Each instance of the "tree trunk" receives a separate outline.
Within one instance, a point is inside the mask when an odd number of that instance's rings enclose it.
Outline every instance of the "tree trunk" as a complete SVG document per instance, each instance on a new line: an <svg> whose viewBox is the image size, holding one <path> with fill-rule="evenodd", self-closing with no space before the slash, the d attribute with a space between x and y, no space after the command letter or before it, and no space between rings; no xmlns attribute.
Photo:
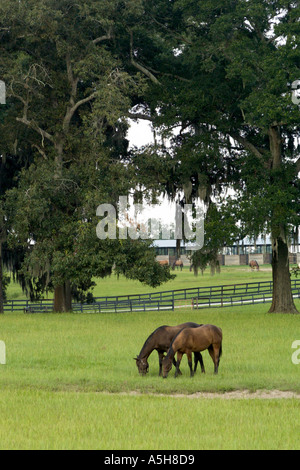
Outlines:
<svg viewBox="0 0 300 470"><path fill-rule="evenodd" d="M3 283L3 270L2 263L1 246L0 249L0 314L3 314L4 312L4 300Z"/></svg>
<svg viewBox="0 0 300 470"><path fill-rule="evenodd" d="M295 306L292 294L289 264L289 255L287 243L280 237L273 240L272 257L273 291L273 298L271 307L268 313L299 313Z"/></svg>
<svg viewBox="0 0 300 470"><path fill-rule="evenodd" d="M68 312L72 311L72 299L70 282L68 281L61 286L57 286L55 287L54 296L54 312Z"/></svg>
<svg viewBox="0 0 300 470"><path fill-rule="evenodd" d="M285 236L286 232L284 225L284 221L282 221L282 225L277 222L272 231L272 265L273 287L273 295L272 304L269 313L299 313L295 306L292 294L289 264L289 251ZM278 176L282 170L282 152L281 129L278 125L269 127L269 133L270 148L272 159L272 168L278 175L274 174L274 181L271 181L271 184L278 184ZM280 219L279 215L282 211L280 204L274 208L273 219L276 220Z"/></svg>

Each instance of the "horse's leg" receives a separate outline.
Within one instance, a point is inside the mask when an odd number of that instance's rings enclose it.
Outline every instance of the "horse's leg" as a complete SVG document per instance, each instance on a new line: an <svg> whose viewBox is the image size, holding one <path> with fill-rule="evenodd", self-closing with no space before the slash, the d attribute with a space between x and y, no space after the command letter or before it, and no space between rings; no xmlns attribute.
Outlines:
<svg viewBox="0 0 300 470"><path fill-rule="evenodd" d="M204 373L205 373L205 369L202 354L200 352L196 352L194 353L195 359L194 373L196 372L197 368L198 362L200 362L201 368L201 372Z"/></svg>
<svg viewBox="0 0 300 470"><path fill-rule="evenodd" d="M217 369L216 373L218 373L219 363L220 363L220 359L222 352L222 342L219 342L221 343L215 345L216 354L217 358Z"/></svg>
<svg viewBox="0 0 300 470"><path fill-rule="evenodd" d="M177 361L175 360L175 356L174 356L173 360L173 364L176 368L177 366ZM182 373L178 368L178 370L177 374L180 375L182 375Z"/></svg>
<svg viewBox="0 0 300 470"><path fill-rule="evenodd" d="M213 345L211 345L208 347L208 351L213 361L214 365L214 372L216 375L217 371L216 373L216 368L215 355Z"/></svg>
<svg viewBox="0 0 300 470"><path fill-rule="evenodd" d="M159 376L163 375L162 374L162 363L164 356L164 355L163 351L158 351L159 361Z"/></svg>
<svg viewBox="0 0 300 470"><path fill-rule="evenodd" d="M219 344L212 344L209 349L209 352L213 360L214 364L214 373L218 375L218 371L220 359L220 351L221 345Z"/></svg>
<svg viewBox="0 0 300 470"><path fill-rule="evenodd" d="M195 352L194 355L194 373L196 372L198 363L200 359L199 358L199 353Z"/></svg>
<svg viewBox="0 0 300 470"><path fill-rule="evenodd" d="M188 362L190 370L190 376L192 377L194 376L194 372L192 366L192 353L191 351L187 351L186 354L187 354Z"/></svg>
<svg viewBox="0 0 300 470"><path fill-rule="evenodd" d="M180 364L182 359L183 354L179 352L178 351L177 356L176 369L175 373L175 377L177 377L179 374L182 375L179 369Z"/></svg>

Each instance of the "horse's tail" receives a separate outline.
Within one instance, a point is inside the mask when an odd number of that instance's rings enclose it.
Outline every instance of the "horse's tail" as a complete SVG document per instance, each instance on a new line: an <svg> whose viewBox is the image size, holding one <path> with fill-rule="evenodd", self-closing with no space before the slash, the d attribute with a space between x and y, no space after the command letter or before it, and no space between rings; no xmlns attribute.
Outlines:
<svg viewBox="0 0 300 470"><path fill-rule="evenodd" d="M221 343L219 351L219 358L221 358L222 354L223 350L222 352L222 343Z"/></svg>

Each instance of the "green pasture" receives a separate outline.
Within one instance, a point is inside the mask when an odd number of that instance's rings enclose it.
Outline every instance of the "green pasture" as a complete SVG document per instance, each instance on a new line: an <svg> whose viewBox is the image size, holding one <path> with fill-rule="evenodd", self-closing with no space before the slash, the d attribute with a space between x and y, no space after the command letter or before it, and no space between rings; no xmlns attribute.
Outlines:
<svg viewBox="0 0 300 470"><path fill-rule="evenodd" d="M292 363L292 343L300 337L300 315L267 315L268 304L252 306L205 310L178 309L173 312L159 312L111 314L8 314L0 317L0 339L6 342L7 364L0 367L0 449L150 449L154 450L179 449L274 449L278 448L299 449L300 399L221 399L188 398L196 392L218 392L265 389L300 392L300 366ZM216 324L222 328L224 336L223 353L218 376L214 376L212 362L207 352L203 352L206 374L197 373L194 378L190 378L186 357L182 362L182 376L175 379L173 370L166 380L158 377L158 363L156 351L149 357L150 371L146 377L140 377L133 359L139 352L146 338L154 329L163 324L174 325L186 321Z"/></svg>
<svg viewBox="0 0 300 470"><path fill-rule="evenodd" d="M94 297L123 295L128 294L139 294L143 293L164 291L189 288L201 286L215 286L251 282L272 280L271 265L263 265L258 272L252 270L247 266L222 266L220 274L211 275L209 269L206 269L203 275L201 273L196 277L193 272L190 272L188 267L184 267L183 271L178 270L170 271L177 276L175 279L156 288L152 288L137 281L127 279L123 276L117 277L114 273L109 277L101 279L95 279L96 286L93 291ZM8 289L8 294L7 296L9 300L21 299L25 299L26 295L22 291L20 286L11 279ZM49 292L48 297L52 298L53 294Z"/></svg>
<svg viewBox="0 0 300 470"><path fill-rule="evenodd" d="M6 343L7 364L0 366L0 449L82 449L135 450L139 449L160 450L229 449L299 449L300 399L220 399L225 392L237 390L275 390L300 392L300 366L292 363L292 343L300 337L300 315L271 315L267 313L269 303L254 306L196 310L183 308L170 312L125 313L117 314L7 314L0 317L0 339ZM139 352L148 335L161 324L175 325L186 321L216 324L222 328L224 336L223 350L218 377L213 375L213 364L207 352L203 352L206 374L198 372L191 380L186 358L182 362L181 368L183 375L175 379L173 370L165 381L158 376L158 359L155 350L149 359L150 371L146 377L140 377L133 359ZM187 269L176 272L177 278L155 291L202 286L271 280L270 266L263 266L259 272L252 272L246 267L223 267L220 275L211 276L208 270L197 278ZM154 291L136 282L113 276L97 281L94 296L131 294ZM8 298L25 298L18 285L10 283ZM196 392L218 392L218 398L191 398Z"/></svg>
<svg viewBox="0 0 300 470"><path fill-rule="evenodd" d="M109 450L108 455L115 450L190 450L191 455L194 450L232 449L236 450L259 449L299 449L299 420L300 416L298 400L243 400L205 399L191 400L187 398L155 397L147 395L135 396L106 395L94 393L62 392L54 393L38 390L22 390L20 391L1 391L0 396L1 420L0 435L1 449L68 449L92 449Z"/></svg>

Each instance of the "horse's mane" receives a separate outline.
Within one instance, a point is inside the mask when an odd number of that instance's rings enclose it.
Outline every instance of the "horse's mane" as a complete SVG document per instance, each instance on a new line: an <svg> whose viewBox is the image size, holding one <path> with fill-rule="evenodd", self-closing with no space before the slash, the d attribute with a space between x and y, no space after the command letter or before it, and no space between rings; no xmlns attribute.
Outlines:
<svg viewBox="0 0 300 470"><path fill-rule="evenodd" d="M146 340L138 356L138 358L140 357L142 352L149 342L155 333L159 330L166 327L168 325L163 325L159 327L154 330L149 336Z"/></svg>
<svg viewBox="0 0 300 470"><path fill-rule="evenodd" d="M185 327L181 329L174 337L171 343L168 351L165 357L168 358L172 355L170 354L174 354L173 345L174 342L177 337L185 328Z"/></svg>

